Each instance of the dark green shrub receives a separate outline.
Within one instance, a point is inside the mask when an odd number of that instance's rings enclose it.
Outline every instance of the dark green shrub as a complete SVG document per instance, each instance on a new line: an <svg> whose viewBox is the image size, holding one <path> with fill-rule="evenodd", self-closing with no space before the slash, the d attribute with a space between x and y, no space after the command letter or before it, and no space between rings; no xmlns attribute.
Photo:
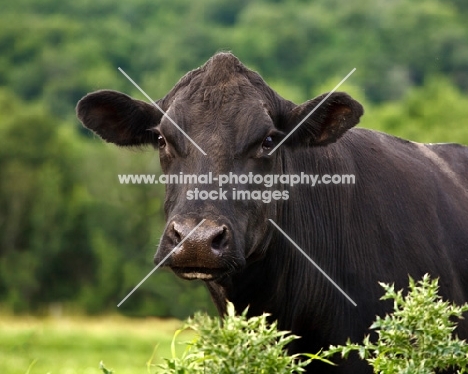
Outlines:
<svg viewBox="0 0 468 374"><path fill-rule="evenodd" d="M438 279L433 280L426 274L421 281L415 282L410 276L409 293L405 296L401 290L395 291L394 286L382 283L385 293L381 300L394 300L394 312L382 318L378 317L371 327L378 333L378 340L373 344L367 335L362 344L355 344L348 341L345 346L331 347L324 355L328 357L339 352L344 357L348 356L350 352L355 351L373 367L374 373L393 374L431 374L437 371L451 368L458 369L458 373L467 373L468 367L468 344L452 334L456 327L456 320L462 318L462 314L468 311L468 304L457 306L441 299L438 293Z"/></svg>

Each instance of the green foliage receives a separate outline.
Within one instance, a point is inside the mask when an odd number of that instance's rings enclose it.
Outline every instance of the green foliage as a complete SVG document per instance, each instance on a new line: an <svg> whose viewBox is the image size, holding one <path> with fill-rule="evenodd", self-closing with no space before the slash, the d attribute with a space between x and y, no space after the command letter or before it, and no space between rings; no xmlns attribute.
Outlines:
<svg viewBox="0 0 468 374"><path fill-rule="evenodd" d="M310 360L299 361L300 354L289 356L286 351L286 345L299 337L277 330L277 323L267 324L267 314L257 317L247 318L247 309L241 315L236 316L233 304L229 302L226 315L221 322L218 318L212 318L199 314L187 321L183 329L193 329L197 334L196 338L190 342L181 357L177 357L174 350L174 341L178 334L184 330L180 330L174 335L173 348L173 357L160 366L162 373L187 374L223 374L288 373L301 373Z"/></svg>
<svg viewBox="0 0 468 374"><path fill-rule="evenodd" d="M459 373L466 373L468 369L468 344L452 334L456 328L456 320L464 317L463 313L468 311L468 304L457 306L443 300L438 294L438 279L433 280L426 274L423 279L417 282L410 278L408 295L404 294L402 290L395 291L394 286L382 283L385 293L381 300L393 300L394 306L394 312L382 318L378 317L371 327L377 332L378 338L375 343L371 342L370 337L366 336L362 344L357 344L349 342L344 346L332 347L323 354L329 356L339 353L346 358L352 351L356 351L362 359L366 359L373 368L375 373L392 374L432 374L439 370L457 368Z"/></svg>
<svg viewBox="0 0 468 374"><path fill-rule="evenodd" d="M445 78L440 76L435 76L428 79L423 86L411 89L402 99L396 102L389 102L377 107L366 105L366 114L363 118L362 126L393 134L406 139L421 142L453 142L468 144L468 127L461 124L466 115L468 98Z"/></svg>
<svg viewBox="0 0 468 374"><path fill-rule="evenodd" d="M112 374L115 372L112 370L107 369L102 361L100 363L100 369L102 370L103 374Z"/></svg>

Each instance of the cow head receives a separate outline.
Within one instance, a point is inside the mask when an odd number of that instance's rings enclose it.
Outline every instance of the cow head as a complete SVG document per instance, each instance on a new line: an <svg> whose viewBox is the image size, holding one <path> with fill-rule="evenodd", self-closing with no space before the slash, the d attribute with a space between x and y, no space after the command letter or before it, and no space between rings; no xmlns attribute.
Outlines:
<svg viewBox="0 0 468 374"><path fill-rule="evenodd" d="M357 124L363 112L361 105L344 93L334 93L270 156L270 151L305 117L315 108L325 95L320 96L299 106L282 98L268 86L258 74L246 68L236 57L229 53L218 53L202 67L186 74L167 95L156 103L168 116L163 115L155 106L114 91L98 91L87 95L77 105L77 115L84 125L109 142L122 146L152 145L158 149L163 173L169 175L227 175L231 172L236 175L277 174L282 173L282 159L290 147L307 147L324 146L337 140L349 129ZM166 184L165 212L167 224L155 259L157 263L166 257L179 243L184 242L165 261L178 275L188 279L214 280L235 272L265 253L271 228L267 218L274 218L278 203L274 200L267 204L262 200L234 200L231 195L234 188L242 190L253 187L239 184L223 185L224 196L217 185ZM195 199L195 188L210 192L219 199ZM190 233L202 219L206 219L202 225L188 237ZM255 190L266 190L266 186L255 186ZM205 156L192 142L205 151Z"/></svg>

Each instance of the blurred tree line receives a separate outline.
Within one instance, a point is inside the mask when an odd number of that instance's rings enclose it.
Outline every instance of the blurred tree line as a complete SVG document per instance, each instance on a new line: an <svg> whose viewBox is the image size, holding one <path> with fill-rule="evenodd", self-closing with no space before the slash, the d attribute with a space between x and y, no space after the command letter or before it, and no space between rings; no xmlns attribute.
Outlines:
<svg viewBox="0 0 468 374"><path fill-rule="evenodd" d="M115 312L117 303L152 269L152 257L164 225L162 206L164 190L146 185L123 186L118 183L117 174L159 173L158 155L151 150L134 152L106 145L80 126L73 113L76 102L89 91L105 88L119 90L142 99L141 95L116 69L120 66L155 99L163 96L184 73L202 64L218 50L231 50L248 66L260 72L269 84L286 98L301 102L333 88L353 67L358 69L342 88L364 103L366 112L361 125L418 141L468 143L468 126L464 126L468 112L468 6L465 0L355 0L285 0L199 0L161 0L103 1L16 0L3 4L0 19L0 308L13 313L43 312L47 306L60 303L74 310L89 313ZM184 317L195 310L210 308L209 298L200 283L184 282L165 271L158 271L119 308L126 314Z"/></svg>

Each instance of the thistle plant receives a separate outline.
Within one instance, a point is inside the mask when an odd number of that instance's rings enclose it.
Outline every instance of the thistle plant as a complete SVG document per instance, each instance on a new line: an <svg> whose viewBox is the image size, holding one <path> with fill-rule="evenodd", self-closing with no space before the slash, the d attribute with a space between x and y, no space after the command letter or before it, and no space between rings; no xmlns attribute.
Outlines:
<svg viewBox="0 0 468 374"><path fill-rule="evenodd" d="M276 322L271 323L267 322L268 313L255 317L247 318L247 309L240 315L236 315L233 304L229 303L227 307L227 313L223 320L198 314L193 318L189 319L183 329L178 331L175 337L182 331L189 329L195 331L196 335L195 339L189 343L181 357L176 356L173 340L172 358L167 360L160 367L162 373L179 374L273 374L300 373L305 371L304 367L314 359L330 362L315 355L287 355L286 346L299 337L283 331L278 331ZM301 356L308 357L300 361Z"/></svg>
<svg viewBox="0 0 468 374"><path fill-rule="evenodd" d="M408 293L405 295L402 290L395 291L394 285L380 283L386 292L381 300L393 300L394 308L393 313L377 318L370 328L375 330L378 336L377 340L373 343L367 335L361 344L350 343L349 339L345 346L332 346L324 354L327 358L339 352L345 359L351 352L355 351L373 367L374 373L393 374L430 374L449 369L458 370L457 373L468 373L468 346L465 340L460 340L454 332L457 325L457 320L463 318L463 313L468 311L468 304L458 306L443 300L439 293L438 279L433 280L426 274L420 281L416 282L410 276Z"/></svg>

